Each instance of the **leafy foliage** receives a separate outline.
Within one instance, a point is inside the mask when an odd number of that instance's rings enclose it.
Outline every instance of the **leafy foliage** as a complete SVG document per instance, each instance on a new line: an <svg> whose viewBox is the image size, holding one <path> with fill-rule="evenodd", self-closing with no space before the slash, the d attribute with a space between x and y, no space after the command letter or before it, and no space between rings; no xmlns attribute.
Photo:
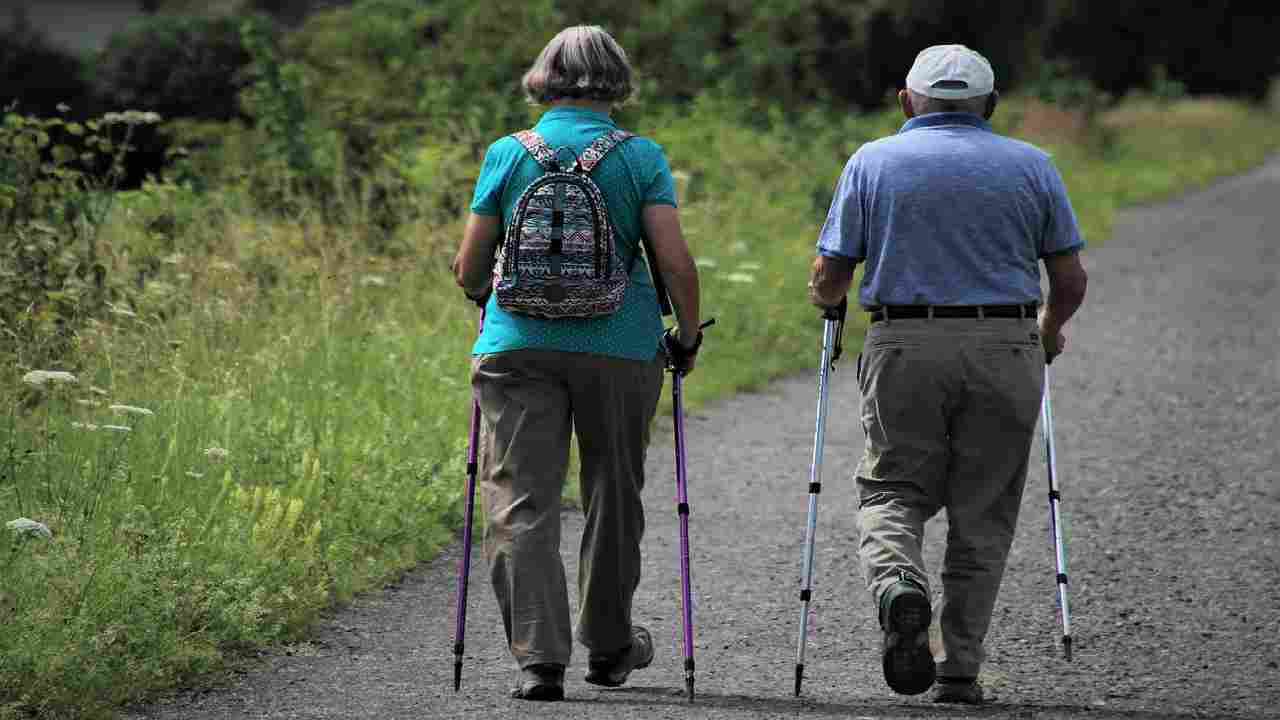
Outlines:
<svg viewBox="0 0 1280 720"><path fill-rule="evenodd" d="M0 127L0 251L0 357L16 358L20 365L60 359L86 318L101 314L128 294L128 284L111 274L100 253L98 231L109 214L134 129L160 120L154 113L112 113L82 124L55 117L44 119L7 112ZM89 172L98 164L105 168L101 173Z"/></svg>
<svg viewBox="0 0 1280 720"><path fill-rule="evenodd" d="M113 35L94 61L95 90L114 107L127 107L157 112L167 118L190 117L217 120L226 120L239 116L238 94L247 84L245 72L251 58L240 34L241 19L222 16L157 14L136 19L124 30Z"/></svg>
<svg viewBox="0 0 1280 720"><path fill-rule="evenodd" d="M31 25L25 13L20 9L14 10L11 18L0 18L0 24L9 19L7 25L0 25L0 106L6 107L16 102L22 112L43 116L55 113L58 106L65 104L73 107L79 117L88 112L92 97L91 87L81 60L73 54L52 45L46 36Z"/></svg>

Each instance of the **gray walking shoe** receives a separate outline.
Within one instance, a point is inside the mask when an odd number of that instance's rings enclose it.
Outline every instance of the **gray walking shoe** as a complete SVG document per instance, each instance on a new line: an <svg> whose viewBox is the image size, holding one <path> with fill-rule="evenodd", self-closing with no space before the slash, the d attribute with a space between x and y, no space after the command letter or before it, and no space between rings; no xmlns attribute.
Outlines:
<svg viewBox="0 0 1280 720"><path fill-rule="evenodd" d="M650 633L641 626L633 625L631 633L632 639L631 645L624 650L611 654L592 654L589 659L589 668L584 678L585 682L606 687L618 687L625 683L630 673L634 670L646 668L650 665L654 657L654 648Z"/></svg>
<svg viewBox="0 0 1280 720"><path fill-rule="evenodd" d="M537 701L560 701L564 699L564 679L565 665L547 663L530 665L522 669L520 684L511 691L511 697L518 699Z"/></svg>
<svg viewBox="0 0 1280 720"><path fill-rule="evenodd" d="M931 620L931 608L928 596L918 584L904 577L884 591L880 600L880 622L883 630L882 667L886 682L894 692L906 695L915 695L925 692L933 685L936 671L928 640L928 630Z"/></svg>
<svg viewBox="0 0 1280 720"><path fill-rule="evenodd" d="M977 705L984 703L984 694L982 686L977 682L976 678L938 678L931 696L931 701L937 703L951 703Z"/></svg>

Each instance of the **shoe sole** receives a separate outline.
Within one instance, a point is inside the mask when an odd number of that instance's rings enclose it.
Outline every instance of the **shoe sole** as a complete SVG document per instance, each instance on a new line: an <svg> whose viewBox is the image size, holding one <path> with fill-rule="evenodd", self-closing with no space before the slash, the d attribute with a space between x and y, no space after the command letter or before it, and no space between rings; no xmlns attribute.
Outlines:
<svg viewBox="0 0 1280 720"><path fill-rule="evenodd" d="M546 702L561 701L564 699L564 690L563 686L548 685L526 685L514 689L511 694L513 698L532 701L542 701Z"/></svg>
<svg viewBox="0 0 1280 720"><path fill-rule="evenodd" d="M648 660L634 666L623 675L620 679L616 680L612 679L608 671L599 671L589 670L584 677L584 681L597 686L614 688L619 687L625 684L631 672L649 667L652 661L652 656Z"/></svg>
<svg viewBox="0 0 1280 720"><path fill-rule="evenodd" d="M889 609L889 622L882 659L883 672L886 682L895 693L906 695L916 695L927 691L934 683L936 670L928 642L928 629L931 619L931 608L927 597L920 593L904 593L894 599Z"/></svg>
<svg viewBox="0 0 1280 720"><path fill-rule="evenodd" d="M982 693L974 693L968 690L955 692L951 691L940 693L932 698L932 702L942 704L984 705L984 698Z"/></svg>

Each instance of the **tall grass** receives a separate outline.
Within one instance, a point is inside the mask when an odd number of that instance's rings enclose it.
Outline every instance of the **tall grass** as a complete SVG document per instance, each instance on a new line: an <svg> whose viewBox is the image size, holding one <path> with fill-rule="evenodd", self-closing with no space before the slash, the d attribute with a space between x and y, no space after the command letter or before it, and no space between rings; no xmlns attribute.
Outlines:
<svg viewBox="0 0 1280 720"><path fill-rule="evenodd" d="M403 226L391 244L369 241L370 227L323 224L305 211L290 219L262 216L234 197L155 186L127 197L101 234L119 272L134 272L139 256L162 258L138 278L144 289L135 305L78 333L67 368L7 367L0 380L0 522L28 517L50 531L0 532L0 717L107 717L118 704L217 671L240 650L299 637L322 611L427 559L450 535L460 516L473 310L455 289L446 269L461 226ZM892 114L837 118L824 114L766 117L747 127L729 102L704 99L688 108L627 116L627 125L662 142L678 176L684 226L702 270L705 312L718 318L687 392L695 405L814 365L820 321L804 300L808 265L837 174L858 143L897 129ZM1019 126L1036 114L1013 102L1000 127L1052 147L1092 244L1103 240L1117 206L1152 199L1248 167L1280 144L1280 128L1256 110L1227 102L1187 102L1169 106L1125 105L1081 137L1052 126ZM76 383L23 383L25 372L46 369L70 370ZM168 237L154 230L161 214L178 224Z"/></svg>

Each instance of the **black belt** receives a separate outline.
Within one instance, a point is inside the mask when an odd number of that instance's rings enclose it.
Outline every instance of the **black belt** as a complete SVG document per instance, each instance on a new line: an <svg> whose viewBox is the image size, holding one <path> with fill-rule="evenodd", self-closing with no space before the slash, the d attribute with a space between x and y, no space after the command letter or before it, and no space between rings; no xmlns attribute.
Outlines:
<svg viewBox="0 0 1280 720"><path fill-rule="evenodd" d="M944 319L967 318L971 319L984 318L1022 318L1033 319L1037 316L1038 303L1028 303L1024 305L995 305L973 306L938 305L934 306L918 305L877 306L865 308L870 314L870 322L876 322L888 319L901 319L940 318Z"/></svg>

